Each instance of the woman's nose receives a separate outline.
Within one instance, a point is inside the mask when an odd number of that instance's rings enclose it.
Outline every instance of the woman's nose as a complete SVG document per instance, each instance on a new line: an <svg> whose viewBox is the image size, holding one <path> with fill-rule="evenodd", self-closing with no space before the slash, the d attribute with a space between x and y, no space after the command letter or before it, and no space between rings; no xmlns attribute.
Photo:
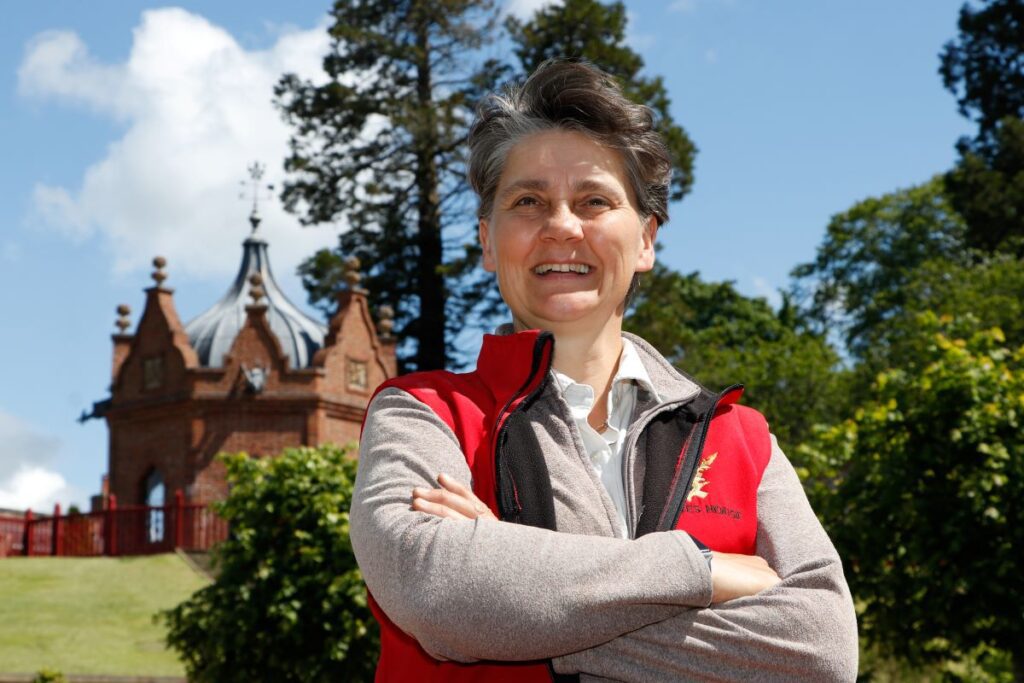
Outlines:
<svg viewBox="0 0 1024 683"><path fill-rule="evenodd" d="M553 205L545 221L544 229L542 233L542 238L552 240L568 240L581 239L583 235L582 222L567 203L561 202Z"/></svg>

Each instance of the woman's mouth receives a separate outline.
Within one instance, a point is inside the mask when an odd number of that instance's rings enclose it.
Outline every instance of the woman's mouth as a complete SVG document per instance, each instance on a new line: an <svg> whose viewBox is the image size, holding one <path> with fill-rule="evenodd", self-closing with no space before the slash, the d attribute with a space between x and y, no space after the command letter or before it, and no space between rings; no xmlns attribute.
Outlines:
<svg viewBox="0 0 1024 683"><path fill-rule="evenodd" d="M573 273L583 275L589 274L591 266L581 263L545 263L534 267L533 272L542 276L552 273Z"/></svg>

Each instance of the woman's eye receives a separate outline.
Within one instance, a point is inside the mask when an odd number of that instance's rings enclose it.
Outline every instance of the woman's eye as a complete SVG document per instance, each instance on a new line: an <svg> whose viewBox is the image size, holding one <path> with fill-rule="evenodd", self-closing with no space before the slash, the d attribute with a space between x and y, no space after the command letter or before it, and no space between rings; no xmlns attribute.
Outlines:
<svg viewBox="0 0 1024 683"><path fill-rule="evenodd" d="M538 200L532 196L526 196L518 199L514 204L514 206L532 206L538 204Z"/></svg>
<svg viewBox="0 0 1024 683"><path fill-rule="evenodd" d="M585 203L589 206L596 207L610 206L610 202L602 197L592 197L587 199Z"/></svg>

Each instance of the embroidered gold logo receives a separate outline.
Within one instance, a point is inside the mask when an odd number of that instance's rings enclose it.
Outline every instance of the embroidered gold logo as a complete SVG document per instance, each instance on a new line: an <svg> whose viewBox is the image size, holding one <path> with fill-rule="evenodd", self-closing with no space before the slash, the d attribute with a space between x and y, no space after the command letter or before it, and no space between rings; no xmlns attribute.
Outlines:
<svg viewBox="0 0 1024 683"><path fill-rule="evenodd" d="M716 452L702 458L695 475L689 492L687 496L687 503L696 497L702 499L706 498L709 493L703 489L710 483L703 475L711 466L717 457L718 453Z"/></svg>

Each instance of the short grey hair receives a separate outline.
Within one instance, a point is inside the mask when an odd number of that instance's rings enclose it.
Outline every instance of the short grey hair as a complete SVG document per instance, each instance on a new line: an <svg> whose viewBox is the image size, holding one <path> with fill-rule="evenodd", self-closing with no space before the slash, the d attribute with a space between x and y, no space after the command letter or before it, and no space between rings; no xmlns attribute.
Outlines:
<svg viewBox="0 0 1024 683"><path fill-rule="evenodd" d="M502 90L485 97L478 107L476 117L469 134L468 179L479 200L478 217L487 219L491 215L497 189L509 152L518 142L533 134L550 130L568 130L583 133L598 143L619 153L640 214L644 218L654 215L659 226L668 221L668 199L672 167L670 155L662 137L656 130L653 113L648 107L634 103L625 96L614 78L589 63L579 61L549 60L539 66L523 83L506 85Z"/></svg>

